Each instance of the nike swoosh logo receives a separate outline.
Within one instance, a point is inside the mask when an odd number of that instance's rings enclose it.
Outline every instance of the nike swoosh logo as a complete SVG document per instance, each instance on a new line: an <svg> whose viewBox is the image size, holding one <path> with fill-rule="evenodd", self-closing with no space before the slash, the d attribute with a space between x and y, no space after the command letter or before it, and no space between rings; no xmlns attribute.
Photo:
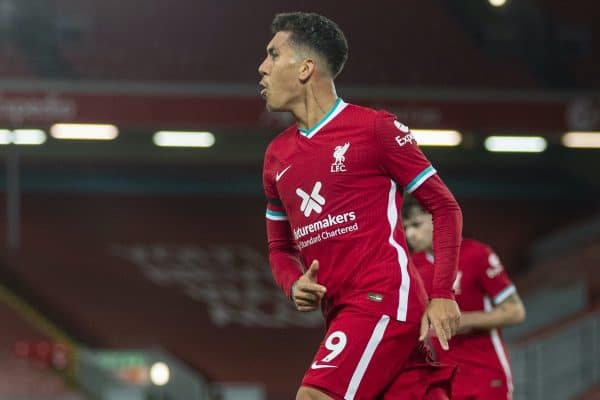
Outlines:
<svg viewBox="0 0 600 400"><path fill-rule="evenodd" d="M311 364L311 369L315 369L330 368L336 368L336 366L330 365L321 365L316 363L318 362L313 362L312 366Z"/></svg>
<svg viewBox="0 0 600 400"><path fill-rule="evenodd" d="M291 168L291 165L285 168L285 169L281 171L276 173L275 180L278 181L279 181L284 174Z"/></svg>

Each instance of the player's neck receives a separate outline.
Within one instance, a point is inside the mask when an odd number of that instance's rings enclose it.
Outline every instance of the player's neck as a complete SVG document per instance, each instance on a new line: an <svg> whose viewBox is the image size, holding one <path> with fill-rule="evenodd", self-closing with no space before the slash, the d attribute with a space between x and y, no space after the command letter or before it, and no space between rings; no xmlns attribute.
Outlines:
<svg viewBox="0 0 600 400"><path fill-rule="evenodd" d="M429 249L425 250L425 255L428 260L432 263L434 263L435 257L432 249Z"/></svg>
<svg viewBox="0 0 600 400"><path fill-rule="evenodd" d="M309 129L316 125L332 108L335 104L338 98L333 81L316 84L309 84L304 94L303 101L292 112L299 128L304 129Z"/></svg>

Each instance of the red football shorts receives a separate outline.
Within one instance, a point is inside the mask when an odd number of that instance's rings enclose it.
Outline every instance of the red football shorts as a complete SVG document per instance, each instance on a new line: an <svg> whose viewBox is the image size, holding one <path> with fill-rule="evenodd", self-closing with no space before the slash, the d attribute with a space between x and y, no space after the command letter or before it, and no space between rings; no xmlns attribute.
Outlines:
<svg viewBox="0 0 600 400"><path fill-rule="evenodd" d="M355 400L393 399L412 400L439 400L447 398L456 367L433 362L426 347L418 341L419 325L415 323L399 322L386 315L380 317L347 310L339 313L330 323L326 335L302 381L302 385L314 388L325 393L334 399Z"/></svg>
<svg viewBox="0 0 600 400"><path fill-rule="evenodd" d="M512 400L512 393L509 391L505 376L501 374L497 374L492 371L486 371L479 368L471 369L466 366L459 365L452 389L452 400Z"/></svg>

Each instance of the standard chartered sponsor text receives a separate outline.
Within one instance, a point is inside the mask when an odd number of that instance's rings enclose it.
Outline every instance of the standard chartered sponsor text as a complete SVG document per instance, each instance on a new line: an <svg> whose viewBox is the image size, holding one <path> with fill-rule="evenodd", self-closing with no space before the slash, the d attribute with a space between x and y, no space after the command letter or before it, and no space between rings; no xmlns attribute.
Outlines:
<svg viewBox="0 0 600 400"><path fill-rule="evenodd" d="M324 240L338 236L340 236L350 232L358 230L358 224L357 222L352 225L347 226L343 227L339 227L333 230L329 231L325 231L320 233L305 240L298 241L298 245L300 249L304 248Z"/></svg>
<svg viewBox="0 0 600 400"><path fill-rule="evenodd" d="M356 222L351 225L336 227L330 230L325 230L325 229L350 222L356 221L356 215L354 211L336 215L329 214L327 217L313 223L293 229L294 236L298 244L301 249L330 238L339 236L354 231L358 230L358 223ZM298 240L309 235L316 232L317 234L303 240Z"/></svg>

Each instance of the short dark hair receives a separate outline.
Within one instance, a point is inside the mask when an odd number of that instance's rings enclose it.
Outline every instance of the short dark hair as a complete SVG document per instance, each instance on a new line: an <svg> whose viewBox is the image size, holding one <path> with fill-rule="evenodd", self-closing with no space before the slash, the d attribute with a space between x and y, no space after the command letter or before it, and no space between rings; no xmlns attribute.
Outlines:
<svg viewBox="0 0 600 400"><path fill-rule="evenodd" d="M271 27L273 34L282 31L291 33L290 40L295 44L301 46L306 46L315 51L325 59L328 65L329 71L334 78L340 73L343 68L348 56L348 45L344 34L337 24L331 20L321 15L314 13L292 12L290 13L279 13L274 18Z"/></svg>
<svg viewBox="0 0 600 400"><path fill-rule="evenodd" d="M417 199L409 193L405 192L403 196L403 201L401 213L403 219L408 219L412 217L413 213L417 212L418 213L429 213L423 207Z"/></svg>

